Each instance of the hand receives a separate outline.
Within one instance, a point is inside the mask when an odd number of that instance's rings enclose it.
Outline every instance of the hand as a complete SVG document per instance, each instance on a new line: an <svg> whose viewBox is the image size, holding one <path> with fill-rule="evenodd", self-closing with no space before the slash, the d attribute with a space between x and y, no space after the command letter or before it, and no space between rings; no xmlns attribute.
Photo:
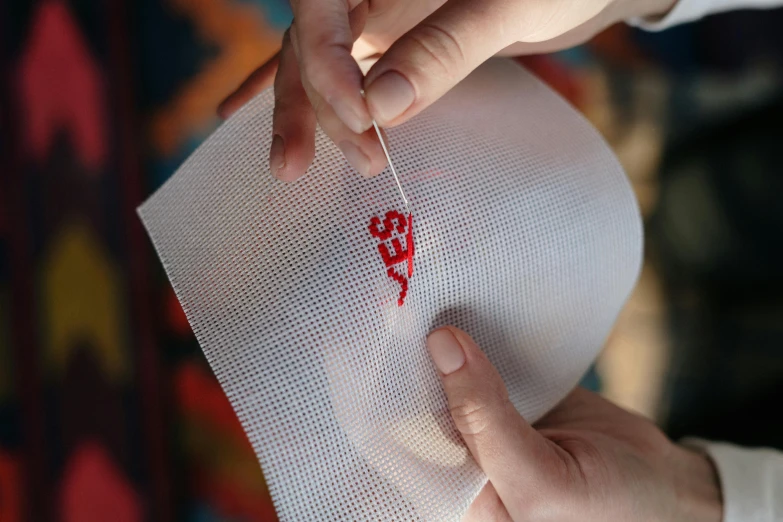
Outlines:
<svg viewBox="0 0 783 522"><path fill-rule="evenodd" d="M239 89L222 103L218 113L226 118L254 95L269 85L276 70L275 87L274 135L270 155L270 169L280 179L293 181L302 175L313 160L315 121L340 148L357 171L368 176L378 174L386 165L384 154L370 125L373 116L381 126L393 126L404 122L431 104L487 59L496 54L524 54L548 52L577 45L613 23L635 16L651 16L663 14L671 8L674 0L291 0L296 21L285 34L279 55L253 73ZM364 79L354 56L384 53ZM366 102L359 92L363 87L366 92Z"/></svg>
<svg viewBox="0 0 783 522"><path fill-rule="evenodd" d="M653 521L680 522L721 521L722 508L716 473L707 457L672 443L649 421L615 406L597 395L578 388L532 428L509 402L506 389L497 371L467 334L453 327L446 327L432 332L427 341L431 357L440 373L452 416L472 455L490 480L471 506L464 520L471 522L517 521L598 522Z"/></svg>

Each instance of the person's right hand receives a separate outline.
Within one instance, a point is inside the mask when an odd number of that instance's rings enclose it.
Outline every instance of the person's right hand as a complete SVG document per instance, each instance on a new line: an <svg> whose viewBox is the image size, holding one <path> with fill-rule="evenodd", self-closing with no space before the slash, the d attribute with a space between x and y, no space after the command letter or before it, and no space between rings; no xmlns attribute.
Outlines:
<svg viewBox="0 0 783 522"><path fill-rule="evenodd" d="M623 410L591 392L578 388L533 427L526 422L512 405L501 377L483 353L466 333L452 327L444 327L430 334L427 344L432 359L440 374L453 420L475 460L490 480L470 508L463 522L537 522L542 521L565 522L720 522L723 514L716 472L707 457L673 443L648 420Z"/></svg>
<svg viewBox="0 0 783 522"><path fill-rule="evenodd" d="M284 37L275 84L274 136L270 153L270 170L281 179L291 181L301 176L313 159L315 122L337 144L357 171L367 176L379 173L385 166L385 156L370 125L373 117L382 126L393 126L404 122L431 104L487 59L497 54L528 54L554 51L582 43L607 26L630 17L664 14L673 4L674 0L291 0L295 21ZM225 118L269 83L278 63L277 57L251 75L245 83L221 105L219 111ZM351 52L365 54L384 53L364 78ZM366 92L366 100L360 95L363 87Z"/></svg>

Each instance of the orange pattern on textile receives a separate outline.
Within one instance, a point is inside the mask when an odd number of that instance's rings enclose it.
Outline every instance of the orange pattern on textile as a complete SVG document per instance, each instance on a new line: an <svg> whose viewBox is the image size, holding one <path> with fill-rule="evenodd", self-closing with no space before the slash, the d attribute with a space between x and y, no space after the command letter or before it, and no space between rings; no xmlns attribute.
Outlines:
<svg viewBox="0 0 783 522"><path fill-rule="evenodd" d="M0 451L0 521L5 522L22 522L21 509L22 504L21 493L21 479L15 459L8 455Z"/></svg>
<svg viewBox="0 0 783 522"><path fill-rule="evenodd" d="M646 56L638 46L633 44L632 35L633 29L625 24L616 24L606 29L595 36L587 45L591 50L604 59L610 61L619 66L630 68L645 66L650 69L650 58Z"/></svg>
<svg viewBox="0 0 783 522"><path fill-rule="evenodd" d="M104 81L85 41L64 3L58 0L41 1L33 21L26 48L20 60L18 88L22 110L23 139L30 155L41 161L45 160L58 132L66 130L85 167L93 174L99 174L107 155L107 145L105 117Z"/></svg>
<svg viewBox="0 0 783 522"><path fill-rule="evenodd" d="M530 55L517 57L516 60L533 73L569 102L580 111L584 109L585 102L581 78L578 72L573 70L550 55Z"/></svg>
<svg viewBox="0 0 783 522"><path fill-rule="evenodd" d="M168 0L173 7L193 21L200 36L206 41L215 43L220 49L219 56L206 64L198 74L190 79L169 104L155 115L152 125L152 138L155 146L162 155L171 156L193 133L203 133L211 130L215 120L217 104L232 90L256 67L274 54L280 46L281 34L269 27L257 7L249 3L226 0Z"/></svg>
<svg viewBox="0 0 783 522"><path fill-rule="evenodd" d="M110 520L114 522L141 522L143 516L139 501L131 486L103 447L92 441L83 444L71 454L63 476L59 498L61 518L62 522L104 522Z"/></svg>

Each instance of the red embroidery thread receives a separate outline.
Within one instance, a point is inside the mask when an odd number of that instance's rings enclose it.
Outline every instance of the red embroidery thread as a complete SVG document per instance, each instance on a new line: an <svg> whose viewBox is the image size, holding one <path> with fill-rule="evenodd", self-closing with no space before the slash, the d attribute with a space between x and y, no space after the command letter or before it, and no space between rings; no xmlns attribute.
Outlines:
<svg viewBox="0 0 783 522"><path fill-rule="evenodd" d="M406 236L406 244L408 251L408 259L407 257L408 265L407 267L408 271L408 277L410 278L413 273L413 264L414 248L413 233L412 214L409 214L408 219L408 230Z"/></svg>
<svg viewBox="0 0 783 522"><path fill-rule="evenodd" d="M405 297L406 297L408 288L408 279L403 275L397 273L393 267L387 269L387 275L392 278L396 281L401 285L401 289L400 294L398 300L398 306L403 306Z"/></svg>
<svg viewBox="0 0 783 522"><path fill-rule="evenodd" d="M396 281L401 285L401 290L397 305L402 306L407 293L408 285L408 279L413 275L413 263L414 249L412 215L405 216L393 210L386 213L382 223L376 215L371 218L369 229L370 233L381 241L377 248L387 269L387 275ZM405 232L406 244L404 249L399 238L390 239L394 254L390 252L388 246L383 242L391 238L395 231L401 234ZM407 261L407 276L395 272L394 265Z"/></svg>
<svg viewBox="0 0 783 522"><path fill-rule="evenodd" d="M404 215L396 211L388 211L383 221L384 228L379 230L381 223L380 217L372 216L369 229L371 234L383 241L389 239L395 230L394 222L396 219L397 223L396 228L399 233L404 233L409 220L406 219Z"/></svg>
<svg viewBox="0 0 783 522"><path fill-rule="evenodd" d="M391 242L393 248L396 253L394 256L389 251L387 246L383 243L379 244L378 249L387 267L406 261L409 257L408 250L402 248L399 238L394 238Z"/></svg>

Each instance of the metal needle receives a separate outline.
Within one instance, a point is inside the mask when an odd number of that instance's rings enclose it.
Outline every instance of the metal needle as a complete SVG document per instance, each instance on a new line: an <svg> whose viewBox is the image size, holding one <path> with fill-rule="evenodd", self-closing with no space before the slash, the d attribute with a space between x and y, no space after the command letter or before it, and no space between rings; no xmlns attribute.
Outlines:
<svg viewBox="0 0 783 522"><path fill-rule="evenodd" d="M376 132L381 145L384 152L391 171L396 182L406 209L407 213L411 214L409 202L405 195L398 175L394 166L387 146L377 122L373 118L372 124ZM365 96L364 90L360 90L363 97Z"/></svg>

